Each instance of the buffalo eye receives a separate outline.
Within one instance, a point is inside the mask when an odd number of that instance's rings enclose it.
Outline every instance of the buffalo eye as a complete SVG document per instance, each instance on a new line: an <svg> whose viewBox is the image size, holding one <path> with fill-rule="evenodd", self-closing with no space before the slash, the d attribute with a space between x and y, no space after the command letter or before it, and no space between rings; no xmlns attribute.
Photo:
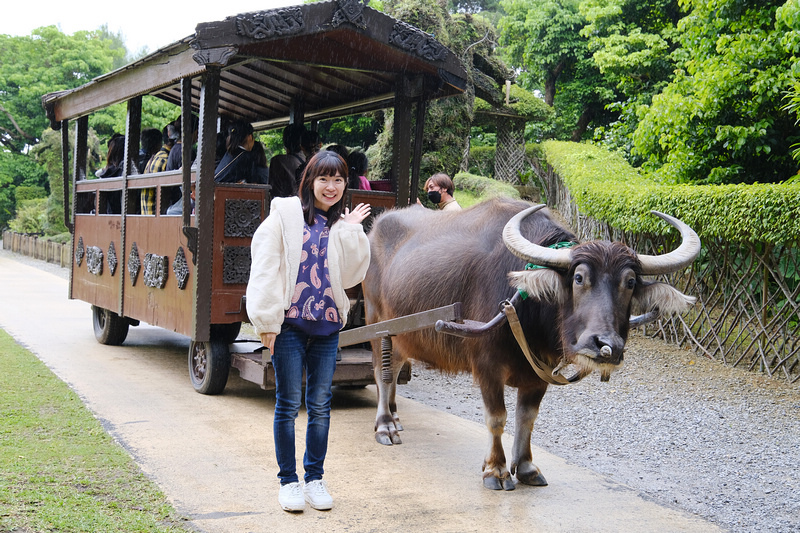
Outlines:
<svg viewBox="0 0 800 533"><path fill-rule="evenodd" d="M631 290L635 288L636 283L636 279L634 278L629 278L627 281L627 288Z"/></svg>
<svg viewBox="0 0 800 533"><path fill-rule="evenodd" d="M582 274L578 273L577 272L574 276L574 283L577 285L583 285L584 279Z"/></svg>

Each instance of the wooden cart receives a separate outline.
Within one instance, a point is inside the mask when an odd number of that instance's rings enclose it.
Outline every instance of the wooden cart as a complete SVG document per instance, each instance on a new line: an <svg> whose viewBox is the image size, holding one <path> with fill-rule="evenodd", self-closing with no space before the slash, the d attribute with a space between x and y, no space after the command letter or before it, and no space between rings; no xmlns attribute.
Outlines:
<svg viewBox="0 0 800 533"><path fill-rule="evenodd" d="M388 191L350 191L348 203L369 202L374 212L415 202L427 101L463 92L467 76L456 56L430 35L357 2L341 0L236 15L220 21L198 24L194 34L73 90L47 94L42 100L53 129L61 129L66 206L70 189L74 191L70 209L65 209L65 220L74 237L69 296L93 305L94 329L99 343L122 344L130 328L141 321L184 334L192 339L188 360L192 384L200 393L215 394L223 391L231 365L245 378L269 389L269 364L261 361L261 354L230 348L247 316L243 301L250 268L250 241L258 225L269 214L269 185L214 184L216 140L219 119L248 120L257 131L284 127L292 122L314 125L320 120L388 108L394 111L393 162ZM183 132L192 131L192 114L199 117L196 164L171 172L138 175L133 160L138 153L144 95L156 97L179 106ZM87 179L88 115L124 101L127 105L124 171L120 178ZM362 384L372 380L372 362L367 351L344 350L333 381L338 384ZM196 182L196 206L193 213L184 194L182 215L167 215L167 207L180 190L186 191ZM143 189L156 190L156 214L140 214L139 201ZM348 329L362 325L363 313L354 312ZM192 161L191 145L183 143L182 161ZM74 147L69 144L70 122L74 123Z"/></svg>

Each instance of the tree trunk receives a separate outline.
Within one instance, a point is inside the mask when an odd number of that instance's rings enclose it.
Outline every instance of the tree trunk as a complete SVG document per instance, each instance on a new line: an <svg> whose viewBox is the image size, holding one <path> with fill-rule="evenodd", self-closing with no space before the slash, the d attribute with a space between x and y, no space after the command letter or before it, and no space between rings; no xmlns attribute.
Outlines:
<svg viewBox="0 0 800 533"><path fill-rule="evenodd" d="M594 108L588 106L583 109L583 111L578 120L575 128L572 133L571 137L571 141L576 142L580 142L590 122L594 115Z"/></svg>
<svg viewBox="0 0 800 533"><path fill-rule="evenodd" d="M554 67L552 71L547 73L545 79L545 103L552 108L554 104L554 98L556 91L556 83L565 66L564 62L562 60Z"/></svg>

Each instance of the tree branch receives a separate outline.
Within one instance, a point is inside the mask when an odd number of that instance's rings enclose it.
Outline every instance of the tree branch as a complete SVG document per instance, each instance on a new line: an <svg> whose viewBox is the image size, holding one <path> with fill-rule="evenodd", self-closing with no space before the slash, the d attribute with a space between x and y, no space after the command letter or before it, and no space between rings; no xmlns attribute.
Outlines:
<svg viewBox="0 0 800 533"><path fill-rule="evenodd" d="M4 113L8 117L15 129L18 134L27 140L35 142L36 138L30 136L21 129L10 112L6 110L4 106L0 103L0 112ZM4 129L10 136L12 132Z"/></svg>

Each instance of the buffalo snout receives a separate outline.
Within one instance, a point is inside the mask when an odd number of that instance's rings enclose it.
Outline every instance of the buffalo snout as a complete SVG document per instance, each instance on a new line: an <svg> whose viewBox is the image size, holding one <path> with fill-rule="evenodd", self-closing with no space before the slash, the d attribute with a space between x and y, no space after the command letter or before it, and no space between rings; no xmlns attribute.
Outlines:
<svg viewBox="0 0 800 533"><path fill-rule="evenodd" d="M587 334L580 337L571 347L574 353L589 358L594 364L601 365L618 365L622 363L625 344L625 340L619 335L615 333L609 334Z"/></svg>

